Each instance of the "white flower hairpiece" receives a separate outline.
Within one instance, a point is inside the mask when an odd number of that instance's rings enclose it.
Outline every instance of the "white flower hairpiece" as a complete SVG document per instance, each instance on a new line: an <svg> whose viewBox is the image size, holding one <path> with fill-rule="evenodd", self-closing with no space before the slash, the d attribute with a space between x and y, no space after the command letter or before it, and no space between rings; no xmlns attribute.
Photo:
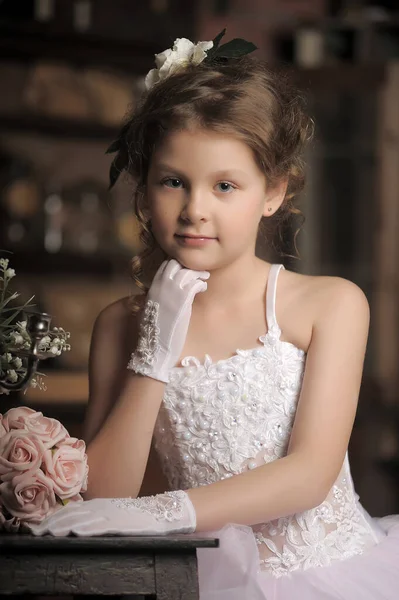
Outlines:
<svg viewBox="0 0 399 600"><path fill-rule="evenodd" d="M211 49L214 45L213 41L203 41L196 44L185 38L179 38L175 40L173 47L166 50L161 53L155 55L155 60L156 68L150 70L145 79L145 86L147 90L151 89L155 84L164 79L169 75L181 69L183 69L190 64L199 65L207 56L207 51Z"/></svg>

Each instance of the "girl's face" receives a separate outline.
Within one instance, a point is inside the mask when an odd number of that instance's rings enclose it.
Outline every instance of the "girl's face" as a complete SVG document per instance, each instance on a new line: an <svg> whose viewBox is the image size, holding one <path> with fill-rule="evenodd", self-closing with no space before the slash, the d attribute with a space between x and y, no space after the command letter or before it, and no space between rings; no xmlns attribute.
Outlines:
<svg viewBox="0 0 399 600"><path fill-rule="evenodd" d="M159 244L166 253L186 267L195 270L211 270L223 267L247 255L254 256L258 227L262 216L273 215L283 200L286 186L282 184L268 191L265 178L256 163L251 150L239 139L206 130L183 130L169 134L155 152L151 161L147 182L147 198L151 216L153 234Z"/></svg>

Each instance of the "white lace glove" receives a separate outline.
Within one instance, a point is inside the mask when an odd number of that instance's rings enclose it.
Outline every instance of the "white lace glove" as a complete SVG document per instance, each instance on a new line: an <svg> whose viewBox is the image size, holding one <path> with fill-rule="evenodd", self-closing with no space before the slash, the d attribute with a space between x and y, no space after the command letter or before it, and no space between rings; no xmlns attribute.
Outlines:
<svg viewBox="0 0 399 600"><path fill-rule="evenodd" d="M71 534L82 536L117 535L135 535L139 536L154 535L165 535L169 533L191 533L195 531L196 525L196 517L195 510L186 492L180 490L137 499L125 498L102 498L76 503L71 503L58 511L37 525L31 523L27 525L33 535L40 536L48 533L54 536L64 536Z"/></svg>
<svg viewBox="0 0 399 600"><path fill-rule="evenodd" d="M192 310L192 305L195 295L207 289L207 283L202 280L210 278L209 272L190 270L182 267L175 259L163 262L155 276L149 291L141 321L138 344L128 364L128 368L136 372L167 383L169 379L169 372L176 364L182 352L187 333Z"/></svg>

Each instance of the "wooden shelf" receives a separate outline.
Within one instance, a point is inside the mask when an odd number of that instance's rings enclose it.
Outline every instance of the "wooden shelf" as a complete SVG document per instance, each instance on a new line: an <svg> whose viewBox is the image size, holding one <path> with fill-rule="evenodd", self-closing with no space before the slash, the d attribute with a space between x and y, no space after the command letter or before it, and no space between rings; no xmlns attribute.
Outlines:
<svg viewBox="0 0 399 600"><path fill-rule="evenodd" d="M81 66L108 66L121 69L138 75L147 73L151 67L154 59L154 54L162 50L156 42L133 41L131 42L112 39L106 39L100 36L72 34L54 31L49 31L41 27L27 26L13 26L8 23L0 21L0 53L2 60L6 59L29 62L39 59L50 61L62 61Z"/></svg>
<svg viewBox="0 0 399 600"><path fill-rule="evenodd" d="M335 65L328 65L316 68L311 68L305 69L292 66L286 68L290 75L297 85L306 91L311 90L336 90L334 91L351 90L358 91L359 89L368 90L381 85L385 78L386 72L384 65L354 64L348 64L340 63Z"/></svg>
<svg viewBox="0 0 399 600"><path fill-rule="evenodd" d="M129 274L129 259L128 255L123 253L108 254L100 255L98 252L93 255L89 255L67 252L60 252L54 255L44 251L27 250L23 251L13 252L9 257L12 266L19 274L34 275L46 275L54 277L58 276L70 276L79 277L89 275L95 277L107 277L120 274Z"/></svg>
<svg viewBox="0 0 399 600"><path fill-rule="evenodd" d="M28 115L14 115L0 114L0 129L4 132L10 131L24 133L33 133L53 137L69 139L78 139L107 140L111 143L116 137L118 132L118 128L109 126L99 123L82 120L74 120L48 117L41 115L32 114Z"/></svg>
<svg viewBox="0 0 399 600"><path fill-rule="evenodd" d="M88 375L86 371L73 372L65 371L48 371L44 380L47 390L45 391L30 387L24 396L24 404L33 407L46 404L55 404L60 405L65 404L86 405L88 397Z"/></svg>

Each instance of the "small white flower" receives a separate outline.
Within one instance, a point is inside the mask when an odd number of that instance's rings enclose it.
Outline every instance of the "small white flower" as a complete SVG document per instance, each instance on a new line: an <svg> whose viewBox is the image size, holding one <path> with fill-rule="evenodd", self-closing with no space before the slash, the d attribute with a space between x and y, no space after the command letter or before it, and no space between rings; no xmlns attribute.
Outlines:
<svg viewBox="0 0 399 600"><path fill-rule="evenodd" d="M22 362L21 358L17 357L15 357L13 361L12 360L14 368L17 369L21 368L23 363Z"/></svg>
<svg viewBox="0 0 399 600"><path fill-rule="evenodd" d="M9 279L13 278L16 274L14 269L10 268L9 268L5 270L5 277L7 277Z"/></svg>
<svg viewBox="0 0 399 600"><path fill-rule="evenodd" d="M14 344L18 346L24 343L24 339L19 333L13 332L11 334L11 338Z"/></svg>
<svg viewBox="0 0 399 600"><path fill-rule="evenodd" d="M47 387L44 382L43 377L37 374L36 376L32 378L30 382L30 386L33 388L37 388L42 391L46 391ZM25 389L25 394L27 390L28 389Z"/></svg>
<svg viewBox="0 0 399 600"><path fill-rule="evenodd" d="M178 38L175 41L172 49L168 49L161 53L155 55L155 63L157 68L150 70L145 79L145 85L147 90L151 89L155 84L164 79L169 75L185 67L190 64L198 65L206 58L207 54L206 52L214 46L212 41L199 42L196 44L185 38Z"/></svg>
<svg viewBox="0 0 399 600"><path fill-rule="evenodd" d="M11 369L12 370L7 370L7 379L9 379L11 383L13 383L17 382L18 378L18 376L15 370Z"/></svg>
<svg viewBox="0 0 399 600"><path fill-rule="evenodd" d="M50 352L54 355L59 355L59 351L57 347L55 346L54 346L50 348Z"/></svg>
<svg viewBox="0 0 399 600"><path fill-rule="evenodd" d="M9 261L8 259L0 259L0 268L5 271L8 267Z"/></svg>

